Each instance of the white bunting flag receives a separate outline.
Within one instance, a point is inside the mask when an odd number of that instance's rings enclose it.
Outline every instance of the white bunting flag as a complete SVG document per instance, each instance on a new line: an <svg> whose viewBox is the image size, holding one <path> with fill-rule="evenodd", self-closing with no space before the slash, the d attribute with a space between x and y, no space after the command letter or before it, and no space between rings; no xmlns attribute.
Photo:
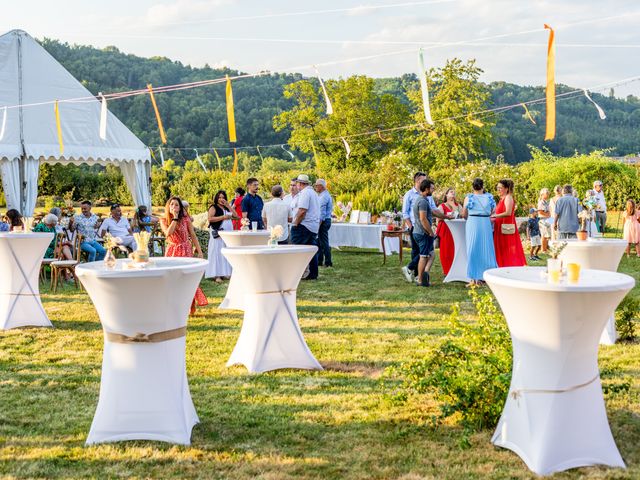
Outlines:
<svg viewBox="0 0 640 480"><path fill-rule="evenodd" d="M165 162L164 160L164 156L163 151L161 146L158 146L161 159L161 164L163 167Z"/></svg>
<svg viewBox="0 0 640 480"><path fill-rule="evenodd" d="M333 114L333 111L332 104L329 97L324 83L319 73L318 69L314 66L316 71L319 82L322 89L326 104L326 114L329 115Z"/></svg>
<svg viewBox="0 0 640 480"><path fill-rule="evenodd" d="M422 49L419 49L419 57L418 55L419 72L418 76L420 81L423 104L425 119L429 125L434 125L434 123L431 116L429 98L428 87L426 75L426 71L424 63L423 53Z"/></svg>
<svg viewBox="0 0 640 480"><path fill-rule="evenodd" d="M2 121L2 125L0 129L0 141L4 139L5 130L7 119L7 109L6 105L3 109Z"/></svg>
<svg viewBox="0 0 640 480"><path fill-rule="evenodd" d="M100 91L98 95L101 97L101 109L100 120L99 135L102 140L106 140L107 136L107 101L103 94Z"/></svg>
<svg viewBox="0 0 640 480"><path fill-rule="evenodd" d="M261 159L261 161L264 161L264 159L262 155L260 150L260 146L256 146L257 150L258 153Z"/></svg>
<svg viewBox="0 0 640 480"><path fill-rule="evenodd" d="M346 152L346 159L350 159L351 149L348 143L344 137L340 137L342 140L344 144Z"/></svg>
<svg viewBox="0 0 640 480"><path fill-rule="evenodd" d="M281 147L286 153L290 155L291 159L294 160L295 158L294 154L286 149L284 144L282 144Z"/></svg>
<svg viewBox="0 0 640 480"><path fill-rule="evenodd" d="M604 111L591 97L586 89L582 89L586 97L596 108L598 112L599 116L601 120L605 120L606 119L606 115Z"/></svg>
<svg viewBox="0 0 640 480"><path fill-rule="evenodd" d="M206 167L200 157L197 149L194 149L194 150L196 154L196 159L205 172L209 172L208 171Z"/></svg>

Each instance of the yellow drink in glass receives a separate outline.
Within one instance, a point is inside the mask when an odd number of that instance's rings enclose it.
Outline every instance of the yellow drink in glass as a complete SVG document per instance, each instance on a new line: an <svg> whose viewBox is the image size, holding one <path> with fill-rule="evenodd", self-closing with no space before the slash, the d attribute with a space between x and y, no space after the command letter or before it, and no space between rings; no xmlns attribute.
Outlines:
<svg viewBox="0 0 640 480"><path fill-rule="evenodd" d="M561 271L559 270L550 270L548 273L548 277L550 282L553 283L559 283L561 275Z"/></svg>
<svg viewBox="0 0 640 480"><path fill-rule="evenodd" d="M576 283L579 281L580 273L580 265L576 263L568 263L567 266L567 277L569 282L572 283Z"/></svg>

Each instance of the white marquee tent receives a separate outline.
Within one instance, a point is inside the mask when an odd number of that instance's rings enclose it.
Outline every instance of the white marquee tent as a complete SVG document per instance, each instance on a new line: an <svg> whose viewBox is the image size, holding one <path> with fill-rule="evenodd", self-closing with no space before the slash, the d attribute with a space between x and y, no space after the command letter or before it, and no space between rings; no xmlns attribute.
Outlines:
<svg viewBox="0 0 640 480"><path fill-rule="evenodd" d="M93 95L27 33L20 30L14 30L0 36L0 173L8 208L16 208L25 216L32 216L37 197L39 167L41 163L86 164L116 164L120 167L136 205L150 205L150 175L151 161L149 151L141 141L109 111L107 118L107 133L105 141L100 138L100 123L101 103ZM59 112L65 153L60 153L53 101L59 100ZM70 102L63 101L82 97L86 99Z"/></svg>

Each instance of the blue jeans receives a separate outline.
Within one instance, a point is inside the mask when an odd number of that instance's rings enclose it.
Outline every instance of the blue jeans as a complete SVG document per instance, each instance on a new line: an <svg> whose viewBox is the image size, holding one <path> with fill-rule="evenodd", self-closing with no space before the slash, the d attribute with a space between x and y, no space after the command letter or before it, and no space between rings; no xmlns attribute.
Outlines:
<svg viewBox="0 0 640 480"><path fill-rule="evenodd" d="M310 245L317 246L318 242L317 239L317 235L302 225L292 226L291 231L291 239L293 244L298 245ZM318 256L316 252L309 264L310 273L309 274L308 279L318 279Z"/></svg>
<svg viewBox="0 0 640 480"><path fill-rule="evenodd" d="M81 250L88 253L88 262L98 261L104 259L106 251L100 243L94 240L90 241L83 241L81 245Z"/></svg>
<svg viewBox="0 0 640 480"><path fill-rule="evenodd" d="M331 219L326 219L321 222L319 229L318 236L319 251L318 252L318 265L332 266L332 262L331 249L329 242L329 230L331 227Z"/></svg>

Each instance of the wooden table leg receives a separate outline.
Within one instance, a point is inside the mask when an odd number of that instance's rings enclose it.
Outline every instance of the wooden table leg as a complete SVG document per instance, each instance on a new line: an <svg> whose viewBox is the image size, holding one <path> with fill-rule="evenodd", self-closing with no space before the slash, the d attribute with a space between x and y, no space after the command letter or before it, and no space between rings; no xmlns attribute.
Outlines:
<svg viewBox="0 0 640 480"><path fill-rule="evenodd" d="M403 234L401 231L399 235L398 234L399 244L399 261L401 265L403 262Z"/></svg>
<svg viewBox="0 0 640 480"><path fill-rule="evenodd" d="M386 263L386 254L385 241L385 237L384 232L381 232L381 242L383 257L383 265L387 264Z"/></svg>

